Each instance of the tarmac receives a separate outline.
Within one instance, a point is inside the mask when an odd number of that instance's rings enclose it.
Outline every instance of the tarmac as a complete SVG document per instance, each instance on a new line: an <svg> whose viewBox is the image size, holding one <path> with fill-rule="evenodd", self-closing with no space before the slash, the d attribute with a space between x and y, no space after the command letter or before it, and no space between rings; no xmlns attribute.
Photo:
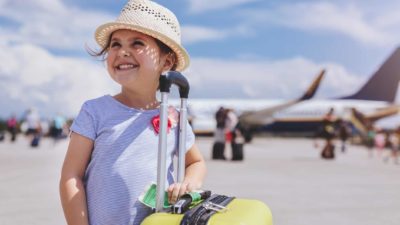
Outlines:
<svg viewBox="0 0 400 225"><path fill-rule="evenodd" d="M203 189L211 190L215 193L260 200L267 204L273 213L274 225L400 225L400 166L392 162L384 163L381 156L369 157L365 147L350 145L346 153L336 150L336 159L328 161L319 158L320 150L314 147L313 139L259 137L245 147L245 161L239 162L210 160L213 138L198 138L197 143L204 155L209 170ZM58 184L62 162L68 145L68 140L63 140L56 143L49 139L44 139L39 148L30 148L25 137L20 136L15 144L7 140L0 143L0 225L61 225L65 223L58 193ZM226 156L230 157L229 145L226 150Z"/></svg>

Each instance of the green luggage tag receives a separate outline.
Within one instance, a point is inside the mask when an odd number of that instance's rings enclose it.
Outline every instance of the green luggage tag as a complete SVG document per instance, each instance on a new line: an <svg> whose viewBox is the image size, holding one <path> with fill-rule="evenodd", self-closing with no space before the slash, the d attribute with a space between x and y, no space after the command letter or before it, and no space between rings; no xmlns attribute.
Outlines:
<svg viewBox="0 0 400 225"><path fill-rule="evenodd" d="M151 184L143 194L139 197L139 201L143 203L145 205L153 209L157 208L156 207L156 199L157 189L157 185L153 183L154 184ZM171 206L171 205L168 201L168 194L169 193L165 192L164 203L163 207L166 208L170 208Z"/></svg>

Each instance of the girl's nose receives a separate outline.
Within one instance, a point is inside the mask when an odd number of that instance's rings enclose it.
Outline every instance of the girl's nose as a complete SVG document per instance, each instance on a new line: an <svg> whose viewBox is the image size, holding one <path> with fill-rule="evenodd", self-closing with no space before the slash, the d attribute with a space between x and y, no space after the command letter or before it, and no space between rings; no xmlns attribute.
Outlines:
<svg viewBox="0 0 400 225"><path fill-rule="evenodd" d="M128 51L124 49L121 49L119 52L119 56L122 57L127 57L131 56L131 53Z"/></svg>

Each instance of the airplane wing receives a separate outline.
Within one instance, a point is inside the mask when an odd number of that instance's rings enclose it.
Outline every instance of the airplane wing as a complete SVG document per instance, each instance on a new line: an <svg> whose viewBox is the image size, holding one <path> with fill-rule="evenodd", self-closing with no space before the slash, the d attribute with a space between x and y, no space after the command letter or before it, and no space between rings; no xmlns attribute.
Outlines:
<svg viewBox="0 0 400 225"><path fill-rule="evenodd" d="M280 105L259 110L249 112L245 112L240 115L239 120L242 126L247 127L251 126L264 125L273 122L273 114L276 112L287 108L302 101L310 99L314 96L316 92L325 73L324 68L317 76L304 94L299 98L295 100L289 101Z"/></svg>
<svg viewBox="0 0 400 225"><path fill-rule="evenodd" d="M368 114L365 115L365 119L366 118L370 121L374 122L382 118L393 115L399 113L400 107L399 105L393 105L383 108L380 109L372 113Z"/></svg>
<svg viewBox="0 0 400 225"><path fill-rule="evenodd" d="M364 135L367 135L368 129L369 126L373 125L373 123L382 118L396 114L399 112L400 108L398 105L389 105L391 106L381 108L371 113L366 114L359 111L356 108L352 108L352 111L350 116L348 119L359 132Z"/></svg>
<svg viewBox="0 0 400 225"><path fill-rule="evenodd" d="M366 135L368 130L368 126L371 125L378 120L388 116L390 116L398 113L400 109L398 105L390 105L390 106L382 108L379 109L371 113L367 114L359 112L358 110L354 108L352 109L352 113L350 117L350 121L357 129L361 134Z"/></svg>

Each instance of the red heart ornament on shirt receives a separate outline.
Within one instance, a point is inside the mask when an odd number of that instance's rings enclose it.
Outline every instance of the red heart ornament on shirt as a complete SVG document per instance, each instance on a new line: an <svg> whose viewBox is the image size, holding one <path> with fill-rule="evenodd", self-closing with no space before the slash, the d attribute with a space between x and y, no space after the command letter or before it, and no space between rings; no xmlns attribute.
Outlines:
<svg viewBox="0 0 400 225"><path fill-rule="evenodd" d="M160 115L159 115L152 117L152 123L154 130L158 135L160 128ZM172 125L172 123L170 119L168 117L167 130L167 132L168 134Z"/></svg>

